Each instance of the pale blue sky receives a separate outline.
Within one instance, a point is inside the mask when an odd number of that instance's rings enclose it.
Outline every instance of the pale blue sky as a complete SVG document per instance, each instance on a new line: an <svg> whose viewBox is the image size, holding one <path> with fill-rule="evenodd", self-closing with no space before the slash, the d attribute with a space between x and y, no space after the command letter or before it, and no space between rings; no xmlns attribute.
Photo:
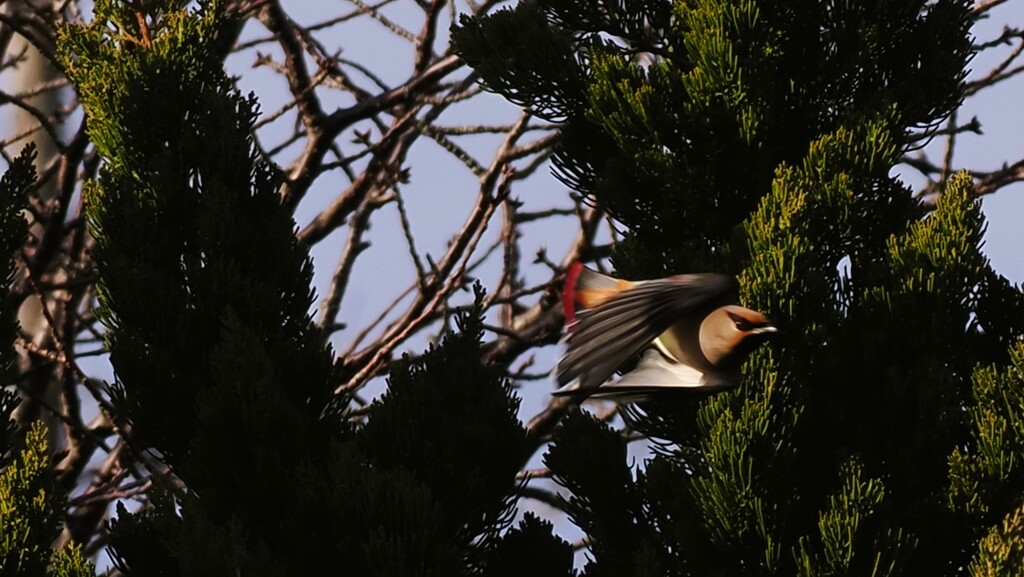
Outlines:
<svg viewBox="0 0 1024 577"><path fill-rule="evenodd" d="M404 188L419 248L438 255L469 209L475 194L475 182L465 169L427 138L412 148L407 165L412 168L412 183ZM1024 93L1024 80L1018 78L970 100L961 112L961 119L979 116L985 135L962 135L959 144L958 164L988 171L1024 156L1024 145L1018 137L1024 127L1024 109L1019 103ZM341 319L357 329L412 279L411 267L394 214L373 226L373 246L353 274L357 281L343 307ZM409 46L373 22L356 20L317 36L330 47L342 48L342 56L369 65L391 85L402 81L410 67ZM1021 223L1024 218L1024 184L1017 184L985 198L982 204L989 223L984 250L999 272L1018 284L1024 279L1024 262L1019 251ZM453 124L508 122L517 111L498 97L489 94L441 117L442 122ZM545 169L513 190L532 209L569 206L567 192ZM568 247L575 230L571 222L563 229L544 223L524 230L524 262L542 245L556 261ZM991 19L978 25L976 34L985 39L1000 31L1006 22L1024 26L1024 0L1012 0L994 11ZM338 232L315 248L318 293L322 295L345 233ZM521 414L526 419L545 406L552 383L533 383L520 393L524 398ZM317 197L330 198L346 184L334 176L318 183L314 194L299 210L300 227L314 212ZM242 86L256 91L266 103L271 94L283 86L279 78L263 72L243 79ZM299 22L313 23L327 10L322 4L291 0L284 3ZM399 1L385 9L386 15L416 31L419 25L419 9L405 10L411 3ZM981 55L972 64L973 76L986 73L1006 50L994 55ZM558 350L550 347L538 352L536 370L547 370L554 362ZM557 530L567 539L579 539L581 533L563 518L555 522ZM483 154L493 149L498 137L480 137L472 144ZM520 504L525 508L538 510L545 517L558 519L563 516L529 500ZM406 348L415 352L425 346L423 339L413 339ZM912 170L901 170L911 185L921 183ZM632 456L641 461L644 448L638 444ZM338 3L330 5L330 14L339 14ZM942 150L944 143L936 142L930 149ZM530 466L541 466L539 455ZM339 336L339 343L345 341L344 333ZM275 107L265 103L266 111ZM546 480L540 485L552 487Z"/></svg>
<svg viewBox="0 0 1024 577"><path fill-rule="evenodd" d="M457 162L428 138L422 138L411 150L407 164L411 169L411 183L403 188L419 250L438 255L469 210L475 193L475 179ZM373 244L354 270L354 282L342 308L341 319L355 331L378 312L388 299L412 280L412 268L398 228L397 213L385 210L375 223L370 238ZM1024 148L1018 136L1024 126L1024 108L1018 104L1024 92L1024 79L1018 78L969 99L959 116L962 120L978 115L985 135L962 134L958 144L958 166L989 170L1024 156ZM367 18L357 18L316 35L329 49L341 49L341 56L365 64L392 86L404 80L411 66L410 45ZM1015 184L983 199L983 207L989 222L984 249L998 271L1016 283L1024 281L1024 267L1019 250L1019 224L1024 216L1024 184ZM281 78L265 69L251 70L252 54L234 56L229 64L242 76L241 87L259 94L265 111L272 111L288 99ZM517 110L495 95L485 95L444 114L440 122L451 124L508 122ZM533 209L570 206L565 189L544 169L533 178L515 187L513 193ZM575 230L568 221L563 228L547 223L524 229L524 261L543 245L556 260L566 249ZM347 184L338 173L320 179L297 213L300 228L326 200L338 193ZM318 294L323 294L346 231L340 230L314 248ZM993 11L992 17L976 26L976 36L990 38L1008 23L1024 23L1024 0L1011 0ZM287 0L285 6L299 22L314 23L328 14L337 15L349 10L349 3L340 2L327 5L299 0ZM415 31L420 25L421 11L409 2L400 0L382 9L389 18ZM971 63L972 77L985 74L1007 50L981 55ZM498 136L478 136L467 148L485 157L498 140ZM287 129L291 122L281 121L263 131L263 137L270 142L274 130ZM908 167L897 167L911 185L920 184L920 178ZM944 142L934 143L928 150L942 150ZM339 346L348 341L344 332L336 340ZM348 104L347 97L339 96L336 104ZM415 351L422 343L413 341L409 347ZM496 266L489 271L497 276Z"/></svg>
<svg viewBox="0 0 1024 577"><path fill-rule="evenodd" d="M476 181L461 164L425 137L412 148L407 164L412 169L411 183L403 188L419 249L438 256L470 208L476 191ZM398 228L397 213L390 207L375 219L370 238L373 245L359 260L339 319L352 327L339 335L335 343L340 347L413 279L412 267ZM1024 80L1017 78L970 100L961 113L961 119L979 116L985 135L962 135L959 146L958 165L991 170L1024 156L1024 141L1020 138L1024 124ZM341 49L341 57L363 63L392 87L405 79L411 66L410 45L367 18L357 18L315 35L329 50ZM1024 260L1019 249L1024 212L1024 184L1016 184L984 199L983 206L989 222L985 250L998 271L1016 283L1024 282ZM229 58L229 70L240 77L240 88L257 93L265 113L272 112L291 98L281 77L265 68L252 69L253 51ZM450 124L510 122L518 111L496 95L483 95L470 103L451 109L440 120ZM570 206L567 192L544 168L535 177L514 187L512 194L527 203L527 210ZM565 253L575 232L572 221L567 220L563 229L548 223L524 227L523 258L528 264L537 248L547 247L554 261ZM286 10L299 22L311 23L352 10L352 4L342 1L281 0ZM348 184L340 172L321 177L297 212L300 227ZM340 229L314 248L317 294L323 295L347 231ZM1024 0L1011 0L994 11L990 20L979 24L975 33L984 39L992 36L1008 23L1024 26ZM417 31L420 11L407 0L399 0L383 10L391 19ZM533 415L546 403L551 383L532 383L524 395L523 416ZM261 132L265 145L272 146L290 129L293 116L287 115ZM343 93L320 91L326 109L351 104L351 99ZM478 136L467 146L486 155L500 139L496 136ZM558 351L550 347L537 353L536 372L549 369ZM986 73L995 63L984 54L973 62L974 75ZM110 378L109 366L98 360L90 364L98 376ZM266 35L261 26L249 25L242 39ZM568 538L579 538L579 533L562 521L557 527ZM404 350L421 351L425 345L424 338L412 340ZM270 44L259 47L280 61L280 51ZM490 285L497 271L493 266L481 280ZM912 170L904 170L911 184L916 182ZM544 271L538 266L533 272L541 279ZM287 152L297 154L297 146ZM932 146L941 150L942 142Z"/></svg>

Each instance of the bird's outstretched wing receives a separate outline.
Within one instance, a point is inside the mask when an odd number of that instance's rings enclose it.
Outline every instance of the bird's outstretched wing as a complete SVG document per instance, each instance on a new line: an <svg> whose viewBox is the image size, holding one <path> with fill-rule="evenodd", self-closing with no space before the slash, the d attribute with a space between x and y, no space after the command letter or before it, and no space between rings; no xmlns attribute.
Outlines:
<svg viewBox="0 0 1024 577"><path fill-rule="evenodd" d="M563 386L579 379L578 390L583 391L601 386L625 362L644 348L676 322L691 315L697 322L713 309L736 301L738 286L734 278L725 275L709 273L705 274L681 275L662 279L639 282L605 300L593 308L578 312L576 321L565 338L566 350L556 369L558 383Z"/></svg>

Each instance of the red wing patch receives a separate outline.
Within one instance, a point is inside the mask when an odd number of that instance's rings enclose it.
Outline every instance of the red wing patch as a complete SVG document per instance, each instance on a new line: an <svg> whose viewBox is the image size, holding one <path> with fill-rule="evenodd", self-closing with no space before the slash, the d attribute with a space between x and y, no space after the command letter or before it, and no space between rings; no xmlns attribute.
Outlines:
<svg viewBox="0 0 1024 577"><path fill-rule="evenodd" d="M566 273L563 291L563 303L565 326L570 327L576 320L578 311L594 308L619 293L633 287L635 283L599 274L584 267L578 260L570 266Z"/></svg>
<svg viewBox="0 0 1024 577"><path fill-rule="evenodd" d="M564 322L565 326L569 326L575 321L576 299L576 285L583 267L582 262L576 261L569 268L566 274L563 291L563 296Z"/></svg>

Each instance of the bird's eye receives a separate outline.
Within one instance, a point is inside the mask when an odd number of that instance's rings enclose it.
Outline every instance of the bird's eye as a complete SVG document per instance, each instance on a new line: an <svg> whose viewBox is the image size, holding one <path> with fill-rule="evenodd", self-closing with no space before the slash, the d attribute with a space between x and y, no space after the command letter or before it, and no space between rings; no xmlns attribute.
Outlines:
<svg viewBox="0 0 1024 577"><path fill-rule="evenodd" d="M753 329L752 324L744 320L737 320L735 323L735 327L742 332L747 332Z"/></svg>

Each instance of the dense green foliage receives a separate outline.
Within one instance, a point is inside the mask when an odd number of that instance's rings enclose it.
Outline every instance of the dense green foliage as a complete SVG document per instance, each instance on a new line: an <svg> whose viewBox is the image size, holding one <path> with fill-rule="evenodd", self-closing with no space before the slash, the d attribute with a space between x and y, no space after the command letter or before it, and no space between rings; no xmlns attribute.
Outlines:
<svg viewBox="0 0 1024 577"><path fill-rule="evenodd" d="M1024 497L1016 434L1024 425L1021 381L1001 376L1023 327L1021 294L993 271L979 249L984 225L969 177L951 177L933 210L927 210L894 175L893 166L958 104L970 48L969 3L961 0L877 2L758 2L717 0L621 3L550 0L463 21L454 34L462 54L491 89L547 118L566 122L555 160L557 175L572 189L607 209L625 228L628 237L612 258L621 276L634 279L709 269L739 275L744 303L767 313L783 329L780 338L751 357L742 388L699 403L641 405L629 411L630 426L661 440L658 454L632 474L620 439L583 414L566 421L545 461L570 493L566 508L593 540L586 575L948 575L993 564L993 555L1020 555L1020 531L1011 519ZM1001 575L1020 569L1006 561Z"/></svg>
<svg viewBox="0 0 1024 577"><path fill-rule="evenodd" d="M979 252L984 222L968 176L951 176L933 207L915 200L892 168L959 104L970 47L970 11L966 0L863 2L690 0L593 3L587 0L546 0L463 21L452 31L460 51L489 88L561 125L555 172L573 191L609 210L628 233L612 258L622 276L636 278L711 269L738 275L744 303L768 313L783 330L777 340L753 354L740 389L701 401L638 405L624 412L630 428L657 440L655 456L632 468L624 435L580 410L568 413L545 457L573 522L588 535L586 576L673 575L1018 575L1024 558L1024 300ZM332 351L310 318L312 263L277 192L279 176L253 143L256 99L240 95L222 69L223 32L231 20L222 3L97 1L93 22L63 30L59 53L86 109L90 137L103 161L99 180L85 189L106 338L115 372L113 407L135 450L166 463L144 509L119 512L109 537L116 567L129 576L242 575L573 575L573 549L535 515L513 523L527 441L510 383L481 361L482 296L455 317L456 328L422 355L393 363L386 394L367 407L332 393L340 381ZM50 551L66 503L49 485L49 456L41 426L21 433L8 424L14 401L0 396L0 573L82 575L91 572L76 548ZM32 184L31 153L25 153L0 182L0 254L11 255L22 242L24 190ZM0 326L0 366L11 366L16 325L12 306L3 307ZM0 278L12 278L14 261L0 258Z"/></svg>
<svg viewBox="0 0 1024 577"><path fill-rule="evenodd" d="M15 160L0 180L0 372L6 385L16 358L13 345L18 327L16 312L16 303L12 302L10 287L16 272L15 252L21 248L27 229L25 219L21 212L25 207L29 189L33 186L36 176L34 164L35 154L34 147L27 147ZM0 468L6 466L12 459L18 432L11 418L17 403L17 394L5 388L0 391Z"/></svg>
<svg viewBox="0 0 1024 577"><path fill-rule="evenodd" d="M60 51L85 106L92 138L105 161L99 182L87 190L87 208L97 245L100 306L116 376L114 405L140 445L153 448L174 474L160 479L150 506L134 515L121 507L111 538L116 566L128 575L439 575L503 574L496 563L523 563L527 552L543 547L563 574L573 562L569 547L552 536L551 527L531 518L509 532L525 439L508 382L480 363L482 328L479 305L457 316L458 330L421 357L399 363L391 372L388 392L367 409L365 426L352 427L345 398L331 400L337 377L330 348L309 317L311 262L276 194L276 177L253 143L256 103L235 91L213 49L226 16L221 3L209 2L196 12L152 13L149 34L140 34L121 2L97 2L95 22L65 30Z"/></svg>
<svg viewBox="0 0 1024 577"><path fill-rule="evenodd" d="M66 507L65 499L52 485L49 449L44 425L38 420L25 437L25 447L16 461L7 465L0 473L0 574L7 576L41 577L83 577L94 575L91 564L84 559L80 547L73 544L58 550L53 550L50 545L60 534L62 517Z"/></svg>
<svg viewBox="0 0 1024 577"><path fill-rule="evenodd" d="M67 500L54 486L45 426L37 420L28 431L19 431L11 416L18 403L17 394L4 388L0 392L0 575L14 577L82 577L93 574L92 566L84 558L79 547L75 543L55 551L51 546L60 533ZM15 254L22 246L27 231L26 220L22 212L26 207L28 195L36 180L34 147L28 145L14 161L0 180L0 302L0 376L7 385L15 359L14 339L17 333L17 305L9 291L17 270Z"/></svg>

